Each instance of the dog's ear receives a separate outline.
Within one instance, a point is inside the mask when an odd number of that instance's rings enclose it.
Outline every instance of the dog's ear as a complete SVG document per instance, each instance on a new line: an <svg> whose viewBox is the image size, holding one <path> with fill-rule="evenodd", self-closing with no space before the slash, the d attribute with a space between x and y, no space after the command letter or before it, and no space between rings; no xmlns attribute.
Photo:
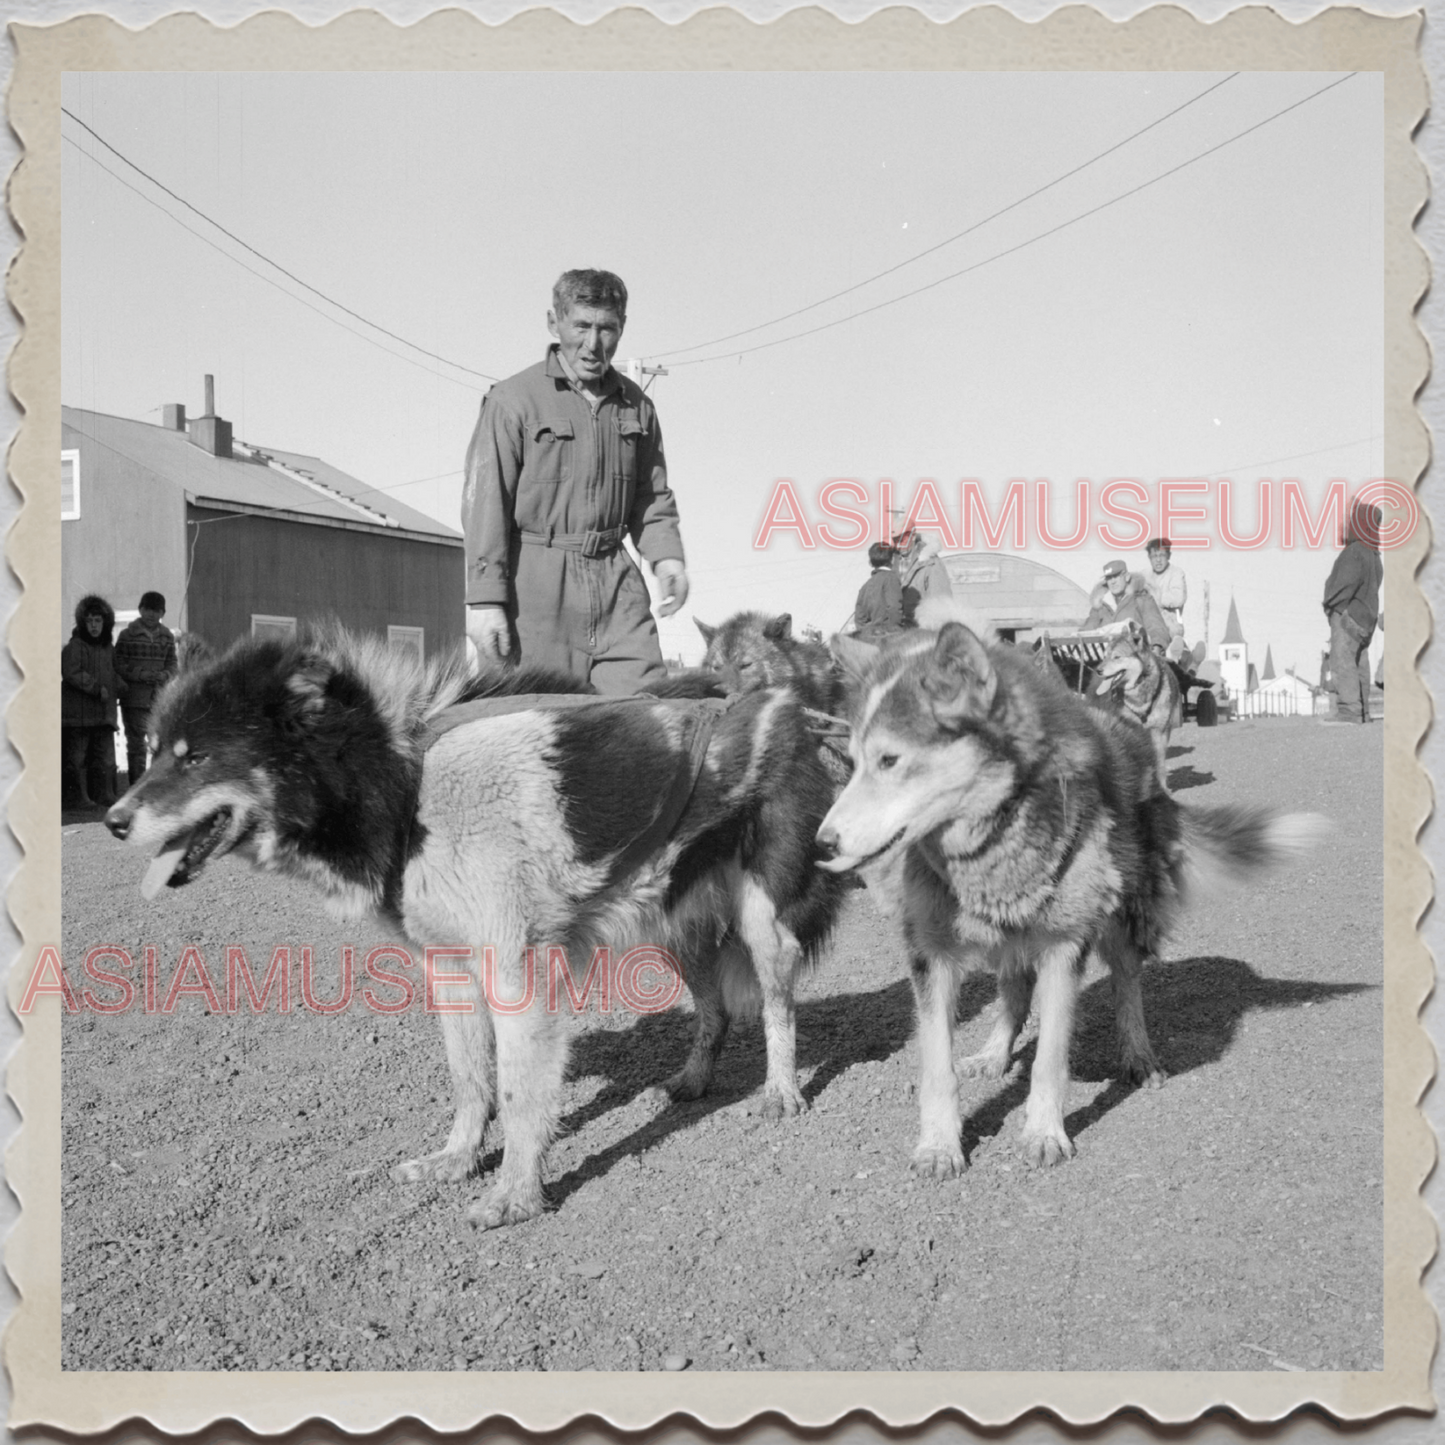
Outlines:
<svg viewBox="0 0 1445 1445"><path fill-rule="evenodd" d="M719 629L711 626L694 617L695 623L706 643L710 646Z"/></svg>
<svg viewBox="0 0 1445 1445"><path fill-rule="evenodd" d="M1127 634L1129 640L1136 648L1145 645L1146 637L1144 629L1137 619L1129 618L1127 626Z"/></svg>
<svg viewBox="0 0 1445 1445"><path fill-rule="evenodd" d="M863 677L872 665L880 649L872 644L846 634L836 634L830 640L828 645L831 653L847 675L855 679Z"/></svg>
<svg viewBox="0 0 1445 1445"><path fill-rule="evenodd" d="M327 705L327 690L337 669L325 658L316 654L302 654L296 661L285 681L288 698L282 713L283 721L290 726L304 727L315 720Z"/></svg>
<svg viewBox="0 0 1445 1445"><path fill-rule="evenodd" d="M763 629L763 636L769 640L776 641L790 640L792 617L788 612L768 620Z"/></svg>
<svg viewBox="0 0 1445 1445"><path fill-rule="evenodd" d="M947 624L940 634L928 661L922 682L923 689L932 701L934 714L939 721L946 722L968 715L978 716L988 713L996 691L998 679L986 648L966 626L956 622Z"/></svg>

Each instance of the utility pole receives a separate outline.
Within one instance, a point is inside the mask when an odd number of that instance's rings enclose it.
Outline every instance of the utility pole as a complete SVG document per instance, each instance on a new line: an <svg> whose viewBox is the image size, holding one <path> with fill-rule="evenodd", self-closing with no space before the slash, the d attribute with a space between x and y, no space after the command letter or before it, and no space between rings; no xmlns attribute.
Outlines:
<svg viewBox="0 0 1445 1445"><path fill-rule="evenodd" d="M622 369L625 375L639 385L644 385L644 377L665 376L669 374L665 367L646 365L641 358L629 358L623 364Z"/></svg>
<svg viewBox="0 0 1445 1445"><path fill-rule="evenodd" d="M1202 583L1203 595L1203 626L1204 656L1208 658L1210 605L1210 583L1206 580Z"/></svg>

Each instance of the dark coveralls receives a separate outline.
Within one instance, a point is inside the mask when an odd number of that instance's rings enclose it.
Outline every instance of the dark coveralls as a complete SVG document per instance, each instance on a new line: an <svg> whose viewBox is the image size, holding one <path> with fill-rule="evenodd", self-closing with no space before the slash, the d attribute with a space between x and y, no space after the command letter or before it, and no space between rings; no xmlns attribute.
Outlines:
<svg viewBox="0 0 1445 1445"><path fill-rule="evenodd" d="M668 487L661 432L655 409L636 384L612 370L596 412L567 378L554 345L543 362L497 384L485 396L467 456L463 501L467 570L466 603L504 605L513 631L514 656L525 665L560 669L608 694L625 694L666 674L644 578L621 544L629 536L648 563L683 557L676 504Z"/></svg>
<svg viewBox="0 0 1445 1445"><path fill-rule="evenodd" d="M1379 592L1384 571L1378 551L1351 535L1337 557L1325 585L1323 602L1330 626L1330 653L1331 686L1336 695L1338 715L1342 720L1361 723L1368 722L1370 683L1367 651L1379 618Z"/></svg>

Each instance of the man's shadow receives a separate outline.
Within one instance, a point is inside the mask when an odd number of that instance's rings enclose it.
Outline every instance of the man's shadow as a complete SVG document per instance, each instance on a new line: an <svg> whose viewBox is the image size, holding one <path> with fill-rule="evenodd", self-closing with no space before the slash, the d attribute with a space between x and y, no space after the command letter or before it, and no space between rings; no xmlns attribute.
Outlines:
<svg viewBox="0 0 1445 1445"><path fill-rule="evenodd" d="M1245 961L1208 957L1156 964L1144 972L1145 1013L1160 1064L1169 1075L1182 1075L1224 1057L1247 1013L1261 1009L1293 1008L1378 987L1262 978ZM802 1092L810 1104L836 1079L857 1064L887 1060L904 1048L914 1031L912 987L905 976L876 990L801 1001L797 1011L799 1070L813 1072ZM570 1076L603 1080L595 1096L563 1118L562 1131L572 1133L616 1109L625 1108L681 1066L690 1046L692 1021L688 1014L675 1011L637 1019L629 1028L590 1029L573 1045ZM721 1109L732 1108L761 1089L767 1070L761 1027L743 1025L730 1034L707 1094L701 1099L660 1108L658 1113L548 1186L551 1199L559 1204L589 1181L605 1176L620 1160L642 1154L680 1130L693 1128ZM1074 1138L1132 1094L1136 1087L1116 1077L1117 1046L1111 983L1106 976L1085 987L1077 1004L1071 1060L1071 1076L1084 1081L1108 1081L1107 1086L1065 1122ZM963 1143L969 1155L1027 1098L1033 1042L1021 1048L1001 1088L965 1117ZM989 1010L997 990L992 974L974 974L963 980L956 1017L965 1024ZM488 1171L501 1161L495 1148L481 1164Z"/></svg>

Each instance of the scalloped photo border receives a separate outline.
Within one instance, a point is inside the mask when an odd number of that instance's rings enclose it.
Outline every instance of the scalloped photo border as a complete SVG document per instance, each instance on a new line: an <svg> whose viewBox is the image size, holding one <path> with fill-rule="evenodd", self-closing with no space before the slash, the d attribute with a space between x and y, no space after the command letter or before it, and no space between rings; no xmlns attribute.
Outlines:
<svg viewBox="0 0 1445 1445"><path fill-rule="evenodd" d="M764 26L717 8L672 27L639 10L617 11L585 28L552 12L530 11L495 27L454 9L402 28L372 12L352 12L316 29L275 11L223 29L196 15L176 15L134 32L101 15L9 29L17 60L8 113L24 154L9 183L9 204L23 241L6 283L24 332L9 361L8 383L26 417L8 460L25 505L8 538L7 556L25 591L8 636L24 682L7 714L11 737L26 766L8 815L26 857L8 899L24 947L9 972L12 1009L43 941L60 936L58 648L60 533L55 453L60 423L60 72L70 70L1147 70L1364 70L1384 75L1385 474L1416 487L1428 461L1428 434L1414 404L1430 359L1413 313L1428 284L1428 261L1411 228L1427 197L1426 171L1411 141L1428 103L1418 44L1422 21L1337 9L1296 24L1261 6L1207 24L1163 6L1118 23L1078 6L1028 24L992 7L941 24L898 8L849 25L819 10L794 11ZM23 1122L5 1164L22 1209L4 1258L21 1300L3 1341L13 1392L10 1424L95 1433L136 1418L180 1435L229 1417L267 1434L321 1418L358 1433L410 1418L449 1432L501 1417L540 1432L592 1417L632 1431L681 1415L727 1430L766 1414L815 1429L864 1412L890 1428L920 1424L943 1412L997 1428L1037 1409L1082 1426L1130 1408L1159 1422L1183 1423L1222 1407L1249 1421L1276 1421L1309 1404L1345 1422L1434 1408L1428 1376L1438 1328L1420 1279L1436 1248L1435 1226L1419 1191L1435 1160L1434 1139L1416 1105L1434 1073L1434 1052L1418 1018L1434 973L1416 926L1433 895L1430 872L1415 840L1431 809L1430 781L1415 756L1430 719L1430 699L1414 665L1429 636L1429 610L1414 579L1429 549L1429 527L1420 527L1406 546L1386 554L1385 609L1391 615L1385 728L1385 1366L1380 1372L800 1373L693 1374L61 1372L60 1000L48 996L28 1016L6 1082Z"/></svg>

